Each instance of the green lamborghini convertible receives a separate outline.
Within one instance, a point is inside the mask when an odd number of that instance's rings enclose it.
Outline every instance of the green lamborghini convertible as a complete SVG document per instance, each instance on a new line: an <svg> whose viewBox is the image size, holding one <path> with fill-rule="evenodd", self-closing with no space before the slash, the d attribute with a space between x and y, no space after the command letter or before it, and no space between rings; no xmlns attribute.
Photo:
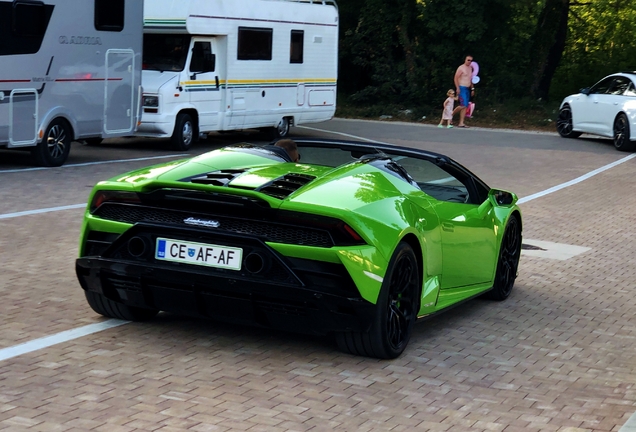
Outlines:
<svg viewBox="0 0 636 432"><path fill-rule="evenodd" d="M147 320L164 311L315 334L333 334L340 349L348 353L379 358L396 358L408 345L415 320L431 316L479 295L495 300L506 300L513 288L520 258L522 223L516 194L491 188L461 165L444 155L382 144L316 140L297 140L301 161L290 162L269 148L245 143L229 146L189 159L154 166L119 176L95 185L85 214L76 271L89 305L100 315L127 320Z"/></svg>

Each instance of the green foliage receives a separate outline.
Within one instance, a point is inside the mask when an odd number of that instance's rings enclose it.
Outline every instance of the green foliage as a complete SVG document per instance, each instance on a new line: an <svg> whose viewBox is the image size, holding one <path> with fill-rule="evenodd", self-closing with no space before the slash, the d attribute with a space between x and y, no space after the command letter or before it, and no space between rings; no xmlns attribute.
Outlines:
<svg viewBox="0 0 636 432"><path fill-rule="evenodd" d="M444 99L447 90L453 87L454 72L468 53L479 63L481 81L477 86L479 98L495 102L526 95L539 66L531 61L530 54L535 38L540 36L541 26L536 25L547 0L340 0L340 62L339 87L342 94L347 96L347 103L362 106L394 106L400 109L439 105ZM550 98L558 100L582 87L589 86L607 74L621 70L636 70L636 39L633 28L636 18L635 0L571 0L569 19L569 32L561 60L550 87Z"/></svg>
<svg viewBox="0 0 636 432"><path fill-rule="evenodd" d="M576 92L581 88L590 86L608 74L620 71L636 70L636 40L634 28L636 21L636 7L633 0L592 0L584 4L571 6L569 25L570 33L561 64L555 75L551 91L552 96L559 99L568 94Z"/></svg>

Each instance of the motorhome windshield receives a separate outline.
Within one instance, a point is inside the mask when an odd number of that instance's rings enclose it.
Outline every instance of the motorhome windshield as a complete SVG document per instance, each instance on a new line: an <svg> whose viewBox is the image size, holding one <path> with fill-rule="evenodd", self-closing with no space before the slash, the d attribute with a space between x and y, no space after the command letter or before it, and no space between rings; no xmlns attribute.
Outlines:
<svg viewBox="0 0 636 432"><path fill-rule="evenodd" d="M172 71L183 71L186 60L191 37L187 35L153 34L144 34L143 41L143 70Z"/></svg>

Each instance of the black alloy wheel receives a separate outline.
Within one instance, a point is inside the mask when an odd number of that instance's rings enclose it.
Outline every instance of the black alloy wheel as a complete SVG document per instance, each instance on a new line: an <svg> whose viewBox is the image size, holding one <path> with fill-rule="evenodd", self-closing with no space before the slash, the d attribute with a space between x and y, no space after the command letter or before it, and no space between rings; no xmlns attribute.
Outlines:
<svg viewBox="0 0 636 432"><path fill-rule="evenodd" d="M560 109L556 124L558 134L565 138L575 138L579 137L582 133L573 131L573 126L572 113L571 109L569 105L565 105Z"/></svg>
<svg viewBox="0 0 636 432"><path fill-rule="evenodd" d="M351 354L386 359L396 358L402 354L408 344L419 309L421 287L418 262L414 252L410 245L401 241L391 259L385 276L382 285L376 306L376 314L370 331L365 333L357 332L342 332L336 334L336 340L340 349Z"/></svg>
<svg viewBox="0 0 636 432"><path fill-rule="evenodd" d="M502 240L493 289L485 294L486 298L499 301L505 300L511 293L516 279L520 257L522 240L521 231L521 226L517 216L512 215L508 221Z"/></svg>
<svg viewBox="0 0 636 432"><path fill-rule="evenodd" d="M620 151L634 151L636 147L636 141L630 141L630 127L629 122L627 117L624 113L620 113L616 118L614 123L613 130L613 139L615 148Z"/></svg>
<svg viewBox="0 0 636 432"><path fill-rule="evenodd" d="M557 119L557 132L564 138L577 138L581 136L581 132L575 132L571 129L574 127L572 121L572 108L570 108L570 105L564 105L559 112L559 116Z"/></svg>
<svg viewBox="0 0 636 432"><path fill-rule="evenodd" d="M32 151L32 155L36 163L41 166L50 167L57 167L63 165L67 159L69 154L72 140L72 131L66 120L59 118L52 121L47 128L41 141Z"/></svg>

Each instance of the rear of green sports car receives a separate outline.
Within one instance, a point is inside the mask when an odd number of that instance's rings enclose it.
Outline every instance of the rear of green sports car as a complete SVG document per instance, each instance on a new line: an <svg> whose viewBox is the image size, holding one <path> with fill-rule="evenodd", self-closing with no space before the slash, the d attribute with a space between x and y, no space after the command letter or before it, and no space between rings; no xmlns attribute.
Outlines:
<svg viewBox="0 0 636 432"><path fill-rule="evenodd" d="M90 306L101 315L128 320L143 320L165 311L316 334L336 333L340 347L352 353L392 359L404 350L415 318L436 312L443 283L444 238L441 202L425 192L396 160L382 153L364 157L378 148L358 147L344 151L342 145L301 146L303 162L289 163L261 147L244 144L221 149L191 159L164 164L136 171L97 184L92 192L85 215L76 270ZM475 248L492 255L484 261L491 266L477 285L452 287L445 298L452 303L489 290L494 284L501 233L486 238ZM516 207L512 201L503 207L495 203L486 210L503 229ZM469 201L468 190L445 188L444 199Z"/></svg>

